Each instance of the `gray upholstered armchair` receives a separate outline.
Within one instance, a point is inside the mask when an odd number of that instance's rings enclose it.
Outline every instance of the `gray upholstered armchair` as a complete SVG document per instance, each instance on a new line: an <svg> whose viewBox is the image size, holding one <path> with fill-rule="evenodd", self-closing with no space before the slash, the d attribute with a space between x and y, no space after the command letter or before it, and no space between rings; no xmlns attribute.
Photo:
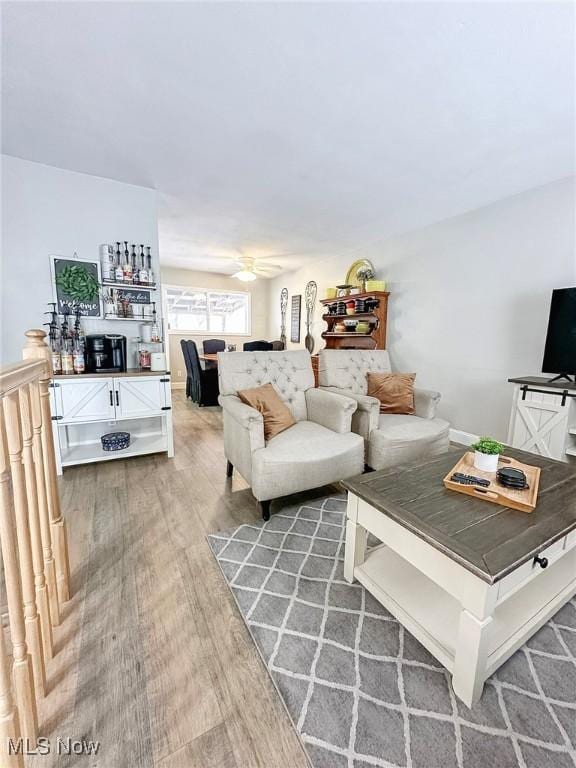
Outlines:
<svg viewBox="0 0 576 768"><path fill-rule="evenodd" d="M410 460L438 455L449 447L449 423L435 416L440 393L434 391L415 388L415 415L393 414L380 414L380 401L367 395L367 372L391 372L389 357L387 350L321 350L319 354L319 383L323 391L340 394L354 399L359 406L352 419L352 429L364 438L366 446L366 464L374 470L392 467Z"/></svg>
<svg viewBox="0 0 576 768"><path fill-rule="evenodd" d="M364 447L362 437L350 431L352 416L357 407L355 399L316 389L308 351L256 351L252 352L223 353L219 355L220 403L223 409L224 445L229 477L235 467L250 485L256 499L261 503L263 519L270 519L270 500L289 494L317 487L361 474L364 463ZM296 419L295 424L266 442L264 436L263 417L258 411L243 403L237 396L238 391L257 387L271 382Z"/></svg>

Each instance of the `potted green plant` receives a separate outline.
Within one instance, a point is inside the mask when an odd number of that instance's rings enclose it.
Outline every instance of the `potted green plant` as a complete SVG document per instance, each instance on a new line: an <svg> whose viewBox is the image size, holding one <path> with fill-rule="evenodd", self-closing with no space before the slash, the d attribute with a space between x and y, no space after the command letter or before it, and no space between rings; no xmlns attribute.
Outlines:
<svg viewBox="0 0 576 768"><path fill-rule="evenodd" d="M475 451L474 458L474 468L488 472L496 472L497 470L499 455L503 453L505 448L503 444L489 437L484 436L470 447Z"/></svg>

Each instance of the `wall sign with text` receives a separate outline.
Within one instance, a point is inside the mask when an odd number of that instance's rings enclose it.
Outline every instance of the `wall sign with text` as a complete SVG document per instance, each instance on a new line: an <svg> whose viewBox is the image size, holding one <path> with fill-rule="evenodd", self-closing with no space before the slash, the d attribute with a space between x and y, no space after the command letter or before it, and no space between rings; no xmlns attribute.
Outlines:
<svg viewBox="0 0 576 768"><path fill-rule="evenodd" d="M291 334L290 338L291 342L296 343L300 342L301 309L301 295L293 295L291 302Z"/></svg>
<svg viewBox="0 0 576 768"><path fill-rule="evenodd" d="M126 301L132 304L149 305L151 296L149 291L134 289L116 288L114 291L114 296L119 302Z"/></svg>
<svg viewBox="0 0 576 768"><path fill-rule="evenodd" d="M68 312L72 314L79 308L81 316L94 317L102 317L102 308L100 291L101 277L99 260L87 260L76 258L68 258L57 256L51 256L50 260L54 297L58 314Z"/></svg>

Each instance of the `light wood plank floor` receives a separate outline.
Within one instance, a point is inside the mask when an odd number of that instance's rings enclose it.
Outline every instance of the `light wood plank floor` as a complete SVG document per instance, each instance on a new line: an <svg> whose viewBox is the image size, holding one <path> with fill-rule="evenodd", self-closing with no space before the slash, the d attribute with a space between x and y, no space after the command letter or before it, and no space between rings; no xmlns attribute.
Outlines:
<svg viewBox="0 0 576 768"><path fill-rule="evenodd" d="M260 518L253 497L241 478L226 479L219 408L198 409L177 392L174 399L176 457L171 460L162 455L113 461L67 469L61 481L62 504L68 521L74 596L64 609L64 622L55 632L57 655L48 665L49 692L40 709L41 734L54 740L57 736L100 740L98 757L29 757L28 766L85 766L89 768L242 768L300 768L308 765L303 749L252 642L205 540L206 534Z"/></svg>

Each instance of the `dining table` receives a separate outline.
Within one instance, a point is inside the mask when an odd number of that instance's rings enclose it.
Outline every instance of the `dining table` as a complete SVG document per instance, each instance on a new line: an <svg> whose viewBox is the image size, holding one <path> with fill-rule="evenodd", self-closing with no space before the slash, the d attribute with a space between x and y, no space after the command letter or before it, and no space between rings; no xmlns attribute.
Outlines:
<svg viewBox="0 0 576 768"><path fill-rule="evenodd" d="M201 361L214 363L217 364L218 362L218 353L202 353L204 354L199 354L199 358Z"/></svg>

